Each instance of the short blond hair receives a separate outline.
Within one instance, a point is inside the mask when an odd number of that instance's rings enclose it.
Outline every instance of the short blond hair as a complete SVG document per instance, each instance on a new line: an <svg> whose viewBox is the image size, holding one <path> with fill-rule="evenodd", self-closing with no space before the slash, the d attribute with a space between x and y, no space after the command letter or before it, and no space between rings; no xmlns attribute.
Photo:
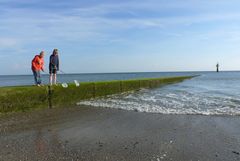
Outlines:
<svg viewBox="0 0 240 161"><path fill-rule="evenodd" d="M40 55L42 55L46 52L42 51L41 50Z"/></svg>

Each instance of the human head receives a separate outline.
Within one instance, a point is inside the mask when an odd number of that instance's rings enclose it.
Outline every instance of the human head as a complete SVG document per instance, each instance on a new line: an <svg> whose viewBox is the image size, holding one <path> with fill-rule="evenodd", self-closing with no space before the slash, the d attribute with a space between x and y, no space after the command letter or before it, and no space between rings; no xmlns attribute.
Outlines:
<svg viewBox="0 0 240 161"><path fill-rule="evenodd" d="M54 49L53 51L53 55L58 55L58 49Z"/></svg>
<svg viewBox="0 0 240 161"><path fill-rule="evenodd" d="M42 59L44 56L44 51L41 51L39 55Z"/></svg>

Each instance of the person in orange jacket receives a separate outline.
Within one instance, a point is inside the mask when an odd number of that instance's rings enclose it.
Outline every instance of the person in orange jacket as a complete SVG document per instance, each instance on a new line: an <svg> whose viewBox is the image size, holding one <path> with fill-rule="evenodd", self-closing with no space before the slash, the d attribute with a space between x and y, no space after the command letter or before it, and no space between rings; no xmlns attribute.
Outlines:
<svg viewBox="0 0 240 161"><path fill-rule="evenodd" d="M40 72L43 71L44 73L44 51L41 51L39 55L36 55L32 61L32 69L34 77L35 83L37 86L41 86L42 82L41 81L41 76Z"/></svg>

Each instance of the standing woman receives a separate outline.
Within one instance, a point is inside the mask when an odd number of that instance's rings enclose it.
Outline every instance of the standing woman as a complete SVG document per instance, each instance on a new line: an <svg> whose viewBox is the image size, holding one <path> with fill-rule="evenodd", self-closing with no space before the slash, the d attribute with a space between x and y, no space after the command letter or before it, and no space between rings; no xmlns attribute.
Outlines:
<svg viewBox="0 0 240 161"><path fill-rule="evenodd" d="M54 83L55 86L57 82L57 71L59 71L59 60L58 53L58 49L54 49L52 55L50 56L49 67L50 78L49 79L50 85L52 85Z"/></svg>

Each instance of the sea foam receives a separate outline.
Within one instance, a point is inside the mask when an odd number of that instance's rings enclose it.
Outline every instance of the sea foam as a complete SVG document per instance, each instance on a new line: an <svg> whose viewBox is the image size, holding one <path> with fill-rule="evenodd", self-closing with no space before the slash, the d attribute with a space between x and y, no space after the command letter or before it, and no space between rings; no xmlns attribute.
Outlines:
<svg viewBox="0 0 240 161"><path fill-rule="evenodd" d="M104 107L120 109L129 110L133 110L141 112L157 113L166 114L186 114L209 115L240 115L240 94L238 94L236 89L237 87L233 85L232 90L230 85L225 88L226 84L223 83L223 79L218 80L220 84L222 84L221 88L217 87L215 83L216 78L212 79L208 77L201 77L197 78L174 85L167 86L165 87L152 90L142 90L138 92L134 92L115 95L107 97L84 101L79 102L78 105L87 105L95 107Z"/></svg>

